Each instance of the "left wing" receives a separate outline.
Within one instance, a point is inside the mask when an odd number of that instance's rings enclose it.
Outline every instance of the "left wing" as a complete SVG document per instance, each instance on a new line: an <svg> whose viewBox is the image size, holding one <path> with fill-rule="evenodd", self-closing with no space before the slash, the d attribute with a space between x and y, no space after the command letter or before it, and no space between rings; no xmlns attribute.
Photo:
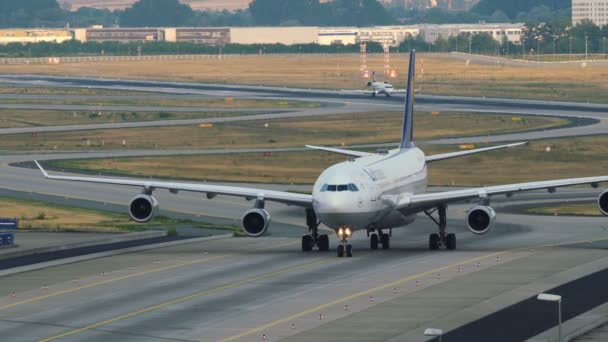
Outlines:
<svg viewBox="0 0 608 342"><path fill-rule="evenodd" d="M254 199L258 199L305 207L312 207L312 195L301 194L279 191L250 188L229 186L212 185L192 183L169 182L165 181L144 180L117 178L107 178L72 176L54 176L47 173L37 161L34 161L43 174L45 178L55 180L86 182L92 183L107 184L143 187L145 190L150 191L157 189L167 189L174 193L180 191L187 191L205 193L207 194L207 198L211 199L217 195L223 195L241 197L249 200Z"/></svg>
<svg viewBox="0 0 608 342"><path fill-rule="evenodd" d="M427 208L435 206L439 204L446 204L471 199L486 199L491 196L504 194L509 195L519 192L547 189L550 192L554 192L556 188L577 185L582 185L589 184L594 187L598 187L600 182L608 182L608 176L601 176L597 177L577 178L546 181L522 183L506 185L493 186L441 192L410 195L404 195L397 203L397 209L401 210Z"/></svg>

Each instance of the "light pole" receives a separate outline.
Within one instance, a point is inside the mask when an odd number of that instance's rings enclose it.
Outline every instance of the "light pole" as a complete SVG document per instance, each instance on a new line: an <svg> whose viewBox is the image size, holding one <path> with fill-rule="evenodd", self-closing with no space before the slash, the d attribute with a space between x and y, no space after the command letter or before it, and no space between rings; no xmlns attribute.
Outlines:
<svg viewBox="0 0 608 342"><path fill-rule="evenodd" d="M602 54L604 59L606 58L605 53L605 45L606 37L603 37L602 40Z"/></svg>
<svg viewBox="0 0 608 342"><path fill-rule="evenodd" d="M424 335L427 336L438 337L439 341L440 342L441 342L443 331L440 329L431 328L427 328L424 332Z"/></svg>
<svg viewBox="0 0 608 342"><path fill-rule="evenodd" d="M571 35L569 38L569 51L570 61L572 61L572 41L573 37Z"/></svg>
<svg viewBox="0 0 608 342"><path fill-rule="evenodd" d="M538 300L542 301L557 302L558 304L558 340L559 342L563 342L562 325L562 320L561 303L562 297L558 295L549 294L545 293L542 293L537 296Z"/></svg>
<svg viewBox="0 0 608 342"><path fill-rule="evenodd" d="M588 37L586 33L585 35L585 62L589 61L588 60Z"/></svg>

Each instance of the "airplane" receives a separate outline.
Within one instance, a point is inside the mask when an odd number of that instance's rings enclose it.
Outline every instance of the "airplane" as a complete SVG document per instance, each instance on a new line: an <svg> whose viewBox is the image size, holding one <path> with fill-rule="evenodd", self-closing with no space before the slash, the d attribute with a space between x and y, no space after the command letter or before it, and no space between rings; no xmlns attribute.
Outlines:
<svg viewBox="0 0 608 342"><path fill-rule="evenodd" d="M329 239L327 234L319 234L319 227L321 223L335 232L340 242L337 248L337 257L353 257L352 246L349 242L354 232L360 230L366 231L370 241L370 249L389 249L392 229L412 224L420 212L426 214L438 226L438 231L429 235L428 245L431 250L442 248L453 251L456 247L456 234L447 232L447 206L456 202L471 201L478 202L467 212L466 223L471 232L478 235L485 234L491 229L497 215L490 205L491 198L500 195L510 197L516 193L535 190L546 190L550 193L561 187L577 185L590 185L595 188L599 188L599 183L608 182L608 176L552 180L427 193L427 165L440 161L495 150L522 146L525 142L426 156L423 151L416 147L413 140L415 50L411 51L403 118L402 137L398 148L375 153L308 145L312 149L345 155L351 159L332 166L323 171L314 184L311 195L252 188L165 181L49 175L36 160L35 162L44 176L52 180L73 181L139 187L143 190L131 200L128 209L132 220L142 223L151 220L158 210L158 202L153 196L153 191L165 189L176 195L180 191L205 193L208 200L220 195L241 197L254 202L253 208L246 211L241 218L241 226L245 233L254 238L268 233L271 223L271 215L265 208L265 202L270 201L304 208L308 230L301 240L301 251L308 252L315 248L321 251L329 251ZM608 190L604 190L598 197L597 204L601 213L608 217Z"/></svg>
<svg viewBox="0 0 608 342"><path fill-rule="evenodd" d="M368 82L367 86L372 88L373 92L372 92L371 96L374 97L378 94L383 94L387 97L390 97L391 95L394 91L394 89L392 85L385 81L383 82L377 81L375 76L375 72L372 72L372 81Z"/></svg>

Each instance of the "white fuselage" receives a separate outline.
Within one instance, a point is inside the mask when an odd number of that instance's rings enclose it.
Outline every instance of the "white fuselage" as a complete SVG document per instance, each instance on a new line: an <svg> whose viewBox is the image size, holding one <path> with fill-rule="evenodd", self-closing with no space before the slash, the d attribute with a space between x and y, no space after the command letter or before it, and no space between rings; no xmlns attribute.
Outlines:
<svg viewBox="0 0 608 342"><path fill-rule="evenodd" d="M391 228L410 224L414 219L413 215L407 215L395 210L395 206L403 195L425 193L427 184L427 171L424 153L416 147L405 150L393 150L386 154L379 154L367 156L333 165L324 171L315 182L313 190L313 207L320 221L332 229L347 228L354 230L373 228Z"/></svg>
<svg viewBox="0 0 608 342"><path fill-rule="evenodd" d="M383 94L388 95L390 96L394 90L392 85L388 83L385 82L373 81L370 85L373 90L374 94Z"/></svg>

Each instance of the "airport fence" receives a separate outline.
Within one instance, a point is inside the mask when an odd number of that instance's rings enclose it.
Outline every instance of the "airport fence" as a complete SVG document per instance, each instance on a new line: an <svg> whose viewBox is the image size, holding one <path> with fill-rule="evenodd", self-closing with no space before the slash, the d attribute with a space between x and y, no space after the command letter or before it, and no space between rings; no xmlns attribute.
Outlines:
<svg viewBox="0 0 608 342"><path fill-rule="evenodd" d="M252 57L275 56L313 55L317 56L322 55L332 56L336 53L312 53L300 54L288 53L290 54L280 53L275 54L267 53L262 55L250 54L193 54L171 55L153 55L131 56L82 56L60 57L13 58L6 57L0 58L0 65L47 65L77 63L120 62L133 62L156 61L161 62L166 61L189 60L222 60L245 56ZM379 53L367 53L368 56L383 55ZM360 55L357 53L344 53L343 55Z"/></svg>
<svg viewBox="0 0 608 342"><path fill-rule="evenodd" d="M46 65L73 63L86 63L109 62L132 62L155 61L195 60L219 60L229 58L234 55L223 54L225 55L209 54L193 54L189 55L157 55L135 56L85 56L63 57L50 57L28 58L0 58L0 64L9 65L48 64Z"/></svg>

